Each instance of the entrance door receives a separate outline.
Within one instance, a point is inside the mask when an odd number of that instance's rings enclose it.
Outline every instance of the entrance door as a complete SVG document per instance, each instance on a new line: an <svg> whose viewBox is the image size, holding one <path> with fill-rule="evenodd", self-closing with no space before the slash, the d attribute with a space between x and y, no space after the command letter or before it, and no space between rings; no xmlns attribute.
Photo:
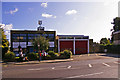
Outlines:
<svg viewBox="0 0 120 80"><path fill-rule="evenodd" d="M73 54L73 41L60 41L60 51L62 51L66 49L72 51Z"/></svg>
<svg viewBox="0 0 120 80"><path fill-rule="evenodd" d="M75 54L78 54L87 53L88 49L88 41L75 41Z"/></svg>

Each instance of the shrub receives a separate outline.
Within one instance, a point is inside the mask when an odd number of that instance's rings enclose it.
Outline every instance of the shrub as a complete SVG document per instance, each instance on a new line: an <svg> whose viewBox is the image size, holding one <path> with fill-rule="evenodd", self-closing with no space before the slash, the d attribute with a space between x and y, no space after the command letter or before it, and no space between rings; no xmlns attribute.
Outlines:
<svg viewBox="0 0 120 80"><path fill-rule="evenodd" d="M69 50L65 50L62 52L60 52L60 58L65 58L63 59L70 58L72 56L72 52Z"/></svg>
<svg viewBox="0 0 120 80"><path fill-rule="evenodd" d="M2 59L6 58L5 57L5 53L7 53L8 49L8 47L4 47L3 49L2 47Z"/></svg>
<svg viewBox="0 0 120 80"><path fill-rule="evenodd" d="M53 60L54 58L55 60L56 56L54 51L50 51L49 50L48 55L50 55Z"/></svg>
<svg viewBox="0 0 120 80"><path fill-rule="evenodd" d="M27 56L30 61L33 60L37 60L38 58L38 54L33 52L31 54L30 52Z"/></svg>
<svg viewBox="0 0 120 80"><path fill-rule="evenodd" d="M56 57L54 58L58 59L59 57L59 53L55 53Z"/></svg>
<svg viewBox="0 0 120 80"><path fill-rule="evenodd" d="M4 55L5 61L12 62L10 61L15 61L15 53L8 51L10 52L5 53L5 57Z"/></svg>
<svg viewBox="0 0 120 80"><path fill-rule="evenodd" d="M60 52L59 58L61 59L65 59L66 57L64 54L64 52Z"/></svg>
<svg viewBox="0 0 120 80"><path fill-rule="evenodd" d="M48 60L52 59L51 55L47 55L46 54L45 59Z"/></svg>

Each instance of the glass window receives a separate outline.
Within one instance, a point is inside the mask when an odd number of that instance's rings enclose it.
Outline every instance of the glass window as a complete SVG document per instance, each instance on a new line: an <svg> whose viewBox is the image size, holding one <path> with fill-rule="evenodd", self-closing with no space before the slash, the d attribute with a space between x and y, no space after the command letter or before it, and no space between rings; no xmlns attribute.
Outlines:
<svg viewBox="0 0 120 80"><path fill-rule="evenodd" d="M20 34L20 36L26 36L26 34Z"/></svg>
<svg viewBox="0 0 120 80"><path fill-rule="evenodd" d="M54 34L49 34L49 36L54 36Z"/></svg>
<svg viewBox="0 0 120 80"><path fill-rule="evenodd" d="M12 37L13 40L18 39L17 37Z"/></svg>
<svg viewBox="0 0 120 80"><path fill-rule="evenodd" d="M35 37L28 37L28 39L35 39Z"/></svg>
<svg viewBox="0 0 120 80"><path fill-rule="evenodd" d="M20 35L18 34L12 34L13 37L18 36Z"/></svg>
<svg viewBox="0 0 120 80"><path fill-rule="evenodd" d="M47 37L49 35L47 34L43 34L41 35Z"/></svg>
<svg viewBox="0 0 120 80"><path fill-rule="evenodd" d="M35 36L35 34L28 34L28 36Z"/></svg>
<svg viewBox="0 0 120 80"><path fill-rule="evenodd" d="M36 37L40 36L40 34L35 34Z"/></svg>
<svg viewBox="0 0 120 80"><path fill-rule="evenodd" d="M20 37L20 39L22 39L26 40L26 37Z"/></svg>

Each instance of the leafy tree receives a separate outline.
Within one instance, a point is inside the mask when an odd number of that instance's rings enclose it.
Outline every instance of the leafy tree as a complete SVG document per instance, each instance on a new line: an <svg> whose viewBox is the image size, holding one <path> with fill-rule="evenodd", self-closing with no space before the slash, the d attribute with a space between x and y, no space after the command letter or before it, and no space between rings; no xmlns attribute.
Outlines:
<svg viewBox="0 0 120 80"><path fill-rule="evenodd" d="M5 53L8 51L9 43L7 39L3 29L1 27L1 33L0 33L2 37L0 37L0 39L2 39L1 43L2 41L2 58L4 58Z"/></svg>
<svg viewBox="0 0 120 80"><path fill-rule="evenodd" d="M110 45L111 44L109 39L105 38L103 38L100 40L100 44L105 45Z"/></svg>
<svg viewBox="0 0 120 80"><path fill-rule="evenodd" d="M32 41L32 43L34 47L35 50L39 50L40 48L41 52L43 50L47 50L49 46L49 40L41 36L36 38L34 38L36 39Z"/></svg>
<svg viewBox="0 0 120 80"><path fill-rule="evenodd" d="M113 24L112 22L113 26L114 24L113 29L115 32L120 30L120 17L117 17L113 19Z"/></svg>

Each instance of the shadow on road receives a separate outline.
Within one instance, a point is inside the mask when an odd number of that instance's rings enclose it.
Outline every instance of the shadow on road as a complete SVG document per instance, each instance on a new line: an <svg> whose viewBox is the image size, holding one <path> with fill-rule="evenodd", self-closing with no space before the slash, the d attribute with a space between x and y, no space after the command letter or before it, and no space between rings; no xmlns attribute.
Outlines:
<svg viewBox="0 0 120 80"><path fill-rule="evenodd" d="M112 57L116 58L120 58L120 54L115 54L108 53L100 55L101 56Z"/></svg>

